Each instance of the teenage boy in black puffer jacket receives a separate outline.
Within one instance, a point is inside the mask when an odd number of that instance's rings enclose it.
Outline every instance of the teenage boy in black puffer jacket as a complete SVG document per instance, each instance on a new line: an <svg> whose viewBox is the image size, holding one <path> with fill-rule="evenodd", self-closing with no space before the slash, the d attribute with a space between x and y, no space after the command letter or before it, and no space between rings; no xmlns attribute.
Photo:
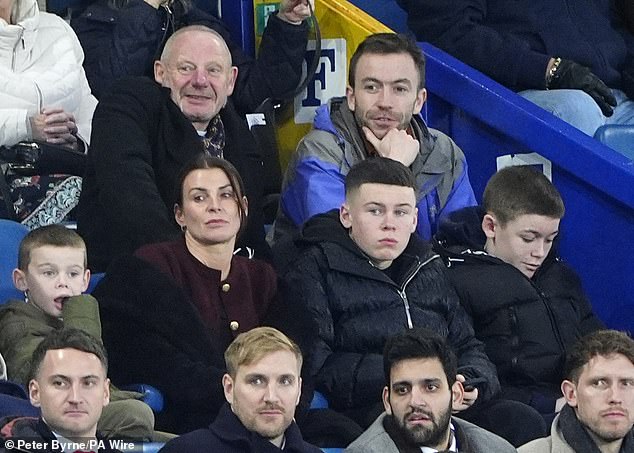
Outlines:
<svg viewBox="0 0 634 453"><path fill-rule="evenodd" d="M503 398L514 399L530 405L550 420L564 403L560 388L565 353L581 336L603 327L601 321L594 315L576 274L557 257L553 244L559 232L560 219L564 216L564 204L558 191L543 174L528 166L503 168L490 179L483 194L483 207L468 208L455 212L441 225L436 237L435 248L443 257L449 269L449 275L463 305L473 322L476 337L485 343L487 354L497 367Z"/></svg>

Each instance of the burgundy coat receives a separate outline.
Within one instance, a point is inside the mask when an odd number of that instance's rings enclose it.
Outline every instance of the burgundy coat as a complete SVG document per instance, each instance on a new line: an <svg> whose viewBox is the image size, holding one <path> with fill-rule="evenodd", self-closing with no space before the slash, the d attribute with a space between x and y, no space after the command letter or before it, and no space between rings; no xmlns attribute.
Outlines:
<svg viewBox="0 0 634 453"><path fill-rule="evenodd" d="M93 294L99 300L104 342L110 357L109 375L116 383L145 383L157 387L166 399L165 409L157 415L157 429L180 433L207 426L211 423L225 399L221 385L221 378L225 368L222 355L230 342L240 333L263 324L267 312L272 309L276 299L277 287L275 273L267 263L234 255L229 276L225 281L220 281L220 273L204 266L187 251L183 239L175 241L144 246L133 256L123 257L114 261Z"/></svg>
<svg viewBox="0 0 634 453"><path fill-rule="evenodd" d="M203 322L209 329L217 344L223 351L239 333L244 332L261 325L270 305L274 299L277 291L276 277L272 267L263 261L251 260L241 256L234 256L228 277L221 282L221 272L206 266L193 256L187 249L183 239L177 241L146 245L138 249L135 255L151 264L163 273L171 277L176 285L183 289L188 299L196 307Z"/></svg>

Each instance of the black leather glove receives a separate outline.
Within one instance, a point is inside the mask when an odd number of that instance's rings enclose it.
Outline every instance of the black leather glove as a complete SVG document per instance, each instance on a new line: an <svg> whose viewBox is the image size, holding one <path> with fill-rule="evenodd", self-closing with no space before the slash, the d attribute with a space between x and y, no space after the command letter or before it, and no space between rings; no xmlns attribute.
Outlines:
<svg viewBox="0 0 634 453"><path fill-rule="evenodd" d="M577 89L582 90L591 96L606 117L612 116L614 107L618 104L609 87L586 67L572 61L562 59L560 63L554 72L548 84L548 89Z"/></svg>

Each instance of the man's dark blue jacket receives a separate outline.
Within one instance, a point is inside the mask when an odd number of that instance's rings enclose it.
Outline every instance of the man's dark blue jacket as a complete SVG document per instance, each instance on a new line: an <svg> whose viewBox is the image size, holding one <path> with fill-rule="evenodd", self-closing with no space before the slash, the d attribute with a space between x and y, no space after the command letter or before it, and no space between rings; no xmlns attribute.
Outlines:
<svg viewBox="0 0 634 453"><path fill-rule="evenodd" d="M408 24L420 41L427 41L489 76L503 85L516 90L545 88L546 65L551 57L560 57L571 60L588 67L611 88L621 88L622 72L634 56L634 36L624 30L612 0L453 0L447 1L425 0L397 0L408 12Z"/></svg>

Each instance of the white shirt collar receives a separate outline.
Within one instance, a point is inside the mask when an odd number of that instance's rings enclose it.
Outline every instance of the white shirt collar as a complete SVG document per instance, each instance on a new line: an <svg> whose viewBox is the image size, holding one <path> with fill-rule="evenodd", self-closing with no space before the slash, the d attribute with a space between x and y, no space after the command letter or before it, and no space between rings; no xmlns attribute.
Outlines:
<svg viewBox="0 0 634 453"><path fill-rule="evenodd" d="M456 438L454 432L455 434L455 429L452 423L450 423L450 444L448 450L458 453ZM422 446L424 447L420 447L422 453L436 453L439 451L438 450L430 447L426 447Z"/></svg>

